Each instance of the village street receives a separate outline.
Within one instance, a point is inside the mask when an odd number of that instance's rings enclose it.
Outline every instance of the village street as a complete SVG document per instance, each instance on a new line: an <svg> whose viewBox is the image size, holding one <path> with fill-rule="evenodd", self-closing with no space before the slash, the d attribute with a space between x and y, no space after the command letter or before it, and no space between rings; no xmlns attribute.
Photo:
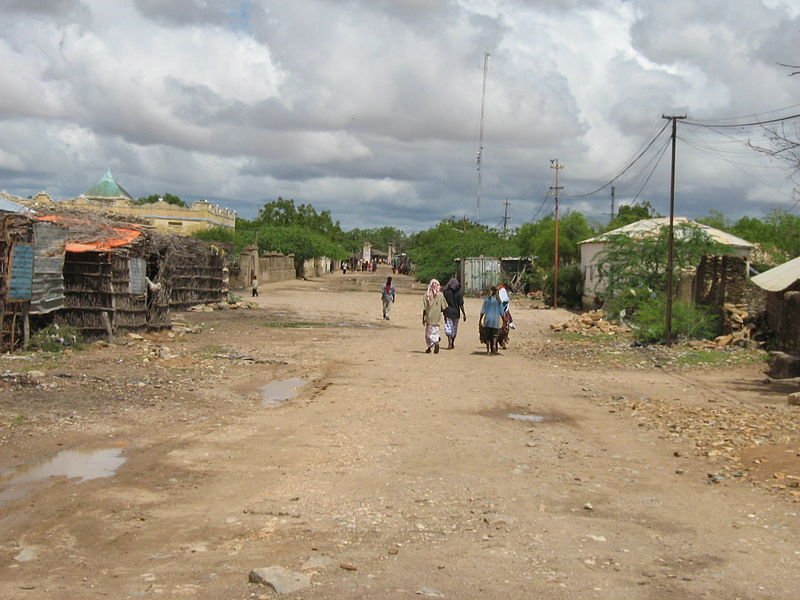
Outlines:
<svg viewBox="0 0 800 600"><path fill-rule="evenodd" d="M274 598L629 599L796 599L800 583L800 411L785 404L786 389L763 381L764 362L732 360L712 369L674 366L646 350L622 347L594 356L584 342L555 339L548 326L572 316L566 311L533 310L522 301L512 305L517 326L509 350L487 357L476 336L480 299L469 298L455 350L426 355L420 318L423 286L398 275L398 296L390 322L381 319L378 289L387 271L262 285L257 309L184 313L173 331L127 338L54 357L0 357L0 595L4 599L173 598L228 599ZM278 596L270 587L247 582L251 569L284 567L285 585L303 589ZM65 451L86 480L48 477Z"/></svg>

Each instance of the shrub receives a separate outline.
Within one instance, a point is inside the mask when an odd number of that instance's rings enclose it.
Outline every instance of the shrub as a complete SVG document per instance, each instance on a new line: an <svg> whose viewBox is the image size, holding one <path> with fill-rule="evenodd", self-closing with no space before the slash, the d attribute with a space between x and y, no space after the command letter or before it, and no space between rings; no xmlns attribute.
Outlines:
<svg viewBox="0 0 800 600"><path fill-rule="evenodd" d="M693 339L707 339L712 338L717 334L719 326L719 317L711 313L705 308L674 300L672 316L672 334L674 338ZM664 341L666 334L666 298L663 294L656 297L648 299L639 304L638 309L632 318L632 324L633 335L636 340L643 343L652 343Z"/></svg>
<svg viewBox="0 0 800 600"><path fill-rule="evenodd" d="M40 350L48 352L58 352L68 347L79 348L82 342L81 333L72 326L53 323L37 331L30 337L29 348L35 350Z"/></svg>

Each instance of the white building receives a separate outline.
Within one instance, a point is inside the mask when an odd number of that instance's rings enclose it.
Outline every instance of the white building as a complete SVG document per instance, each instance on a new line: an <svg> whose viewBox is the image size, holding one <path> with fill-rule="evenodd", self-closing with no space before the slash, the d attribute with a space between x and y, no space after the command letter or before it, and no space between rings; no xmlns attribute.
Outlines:
<svg viewBox="0 0 800 600"><path fill-rule="evenodd" d="M619 235L626 235L636 239L640 239L657 236L661 228L670 225L668 216L641 220L602 234L579 243L581 250L581 271L583 275L583 288L582 303L585 308L593 307L597 298L605 291L606 283L599 277L600 265L598 255L606 249L609 239ZM674 217L674 226L692 224L704 231L711 239L730 248L729 254L744 257L749 261L750 253L755 245L728 233L683 217ZM681 234L681 228L675 228L676 240Z"/></svg>

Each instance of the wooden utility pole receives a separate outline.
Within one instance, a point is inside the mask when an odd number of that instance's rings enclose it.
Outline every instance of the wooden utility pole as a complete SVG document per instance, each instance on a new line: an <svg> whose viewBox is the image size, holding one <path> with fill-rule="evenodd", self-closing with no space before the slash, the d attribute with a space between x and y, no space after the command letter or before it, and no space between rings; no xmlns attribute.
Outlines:
<svg viewBox="0 0 800 600"><path fill-rule="evenodd" d="M555 233L554 250L554 264L553 287L553 308L557 308L558 282L559 252L559 221L558 217L559 195L559 190L563 189L563 186L559 186L559 171L565 167L559 163L558 158L551 160L550 168L555 170L555 185L550 187L550 190L554 192L555 201L554 216Z"/></svg>
<svg viewBox="0 0 800 600"><path fill-rule="evenodd" d="M507 234L507 228L509 218L508 215L508 208L510 204L508 198L506 198L504 204L503 230L504 238Z"/></svg>
<svg viewBox="0 0 800 600"><path fill-rule="evenodd" d="M672 314L673 292L674 248L674 225L675 191L676 148L677 120L686 119L686 115L674 116L661 115L663 119L671 119L672 123L671 175L670 184L670 209L668 239L667 275L667 287L665 327L665 342L668 347L672 344Z"/></svg>

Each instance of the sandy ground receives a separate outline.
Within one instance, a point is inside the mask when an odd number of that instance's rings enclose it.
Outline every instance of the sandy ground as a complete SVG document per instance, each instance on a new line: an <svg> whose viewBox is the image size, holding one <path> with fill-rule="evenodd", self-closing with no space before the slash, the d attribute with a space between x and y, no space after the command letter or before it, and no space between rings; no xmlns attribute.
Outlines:
<svg viewBox="0 0 800 600"><path fill-rule="evenodd" d="M786 406L784 386L764 382L763 363L736 354L713 369L675 366L664 353L560 339L549 332L549 324L570 317L566 311L529 310L521 301L513 306L517 327L509 350L487 357L477 339L478 299L469 299L455 350L426 355L420 318L422 286L401 277L391 322L381 320L378 286L385 273L348 275L262 286L257 310L184 314L197 333L147 335L54 356L35 354L0 358L0 599L168 598L241 599L277 597L270 587L247 582L251 569L279 565L311 583L288 598L457 598L796 599L800 588L800 410ZM269 402L285 392L297 394L285 402Z"/></svg>

